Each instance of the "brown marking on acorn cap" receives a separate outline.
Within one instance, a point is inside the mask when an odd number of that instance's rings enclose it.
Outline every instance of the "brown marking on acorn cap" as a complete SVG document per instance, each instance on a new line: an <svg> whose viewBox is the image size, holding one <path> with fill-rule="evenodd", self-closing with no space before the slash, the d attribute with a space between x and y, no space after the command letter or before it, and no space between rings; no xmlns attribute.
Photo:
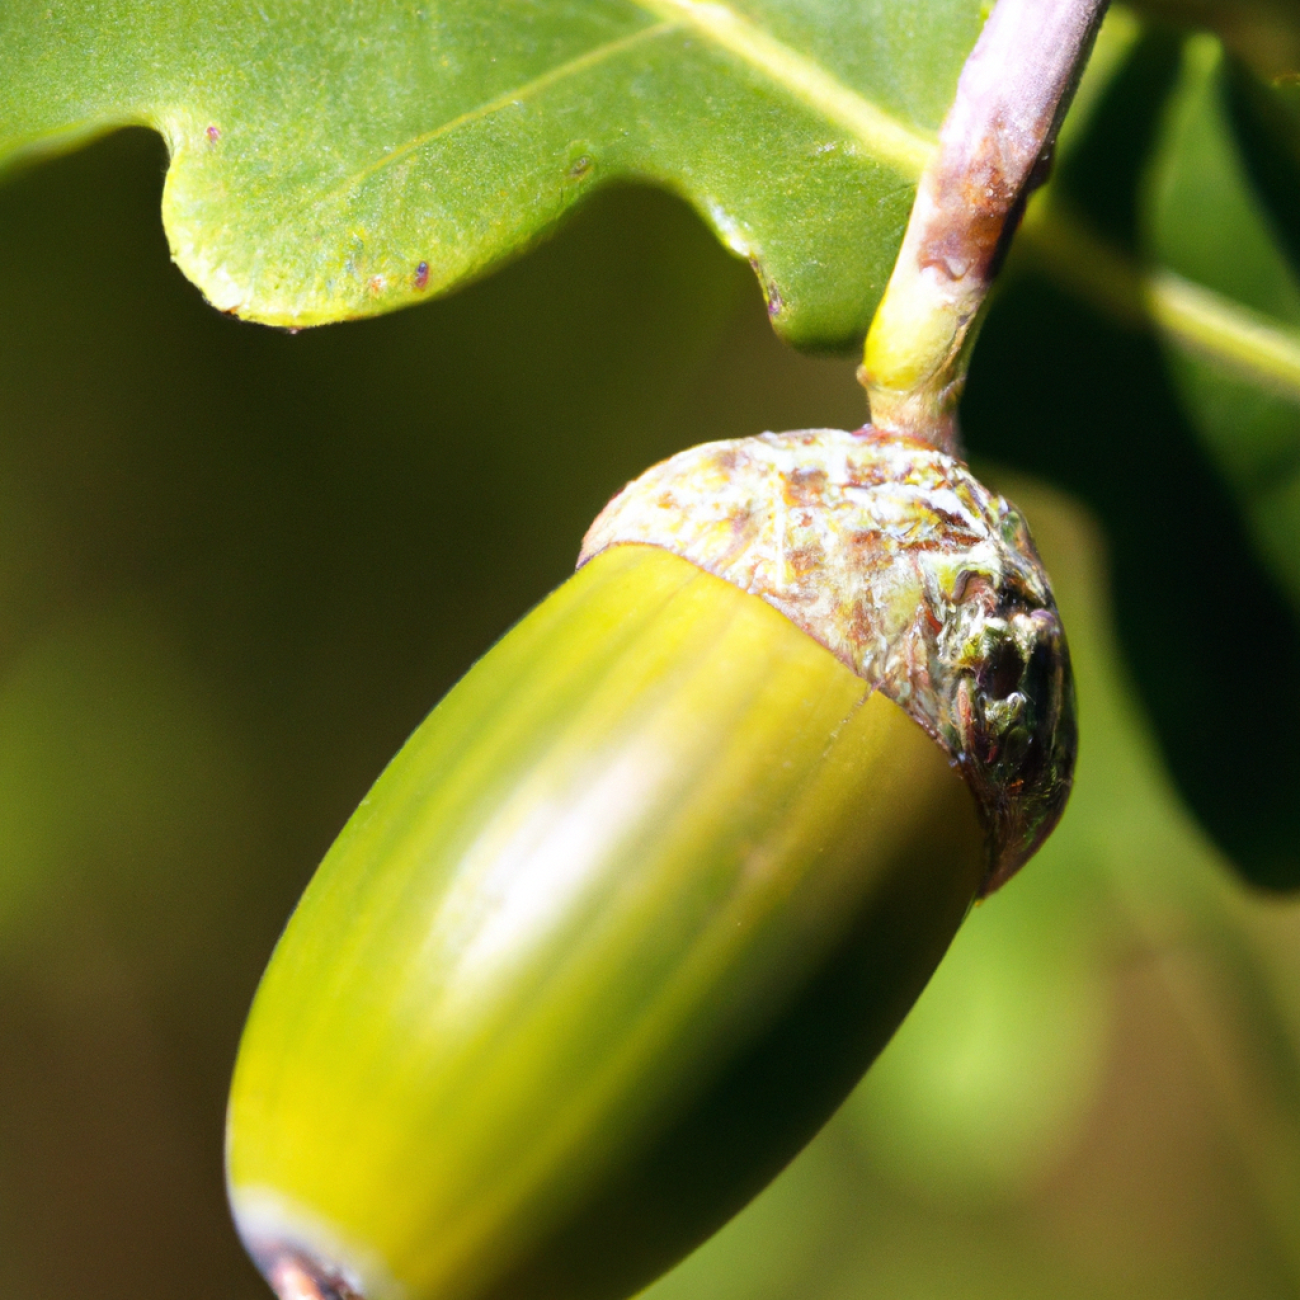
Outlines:
<svg viewBox="0 0 1300 1300"><path fill-rule="evenodd" d="M961 462L927 442L866 427L856 432L809 430L701 445L654 466L608 504L585 537L579 566L613 544L641 543L661 546L768 602L905 710L946 749L969 783L989 832L989 860L982 895L1007 880L1034 852L1060 818L1071 786L1077 741L1068 649L1048 581L1022 515L982 485Z"/></svg>

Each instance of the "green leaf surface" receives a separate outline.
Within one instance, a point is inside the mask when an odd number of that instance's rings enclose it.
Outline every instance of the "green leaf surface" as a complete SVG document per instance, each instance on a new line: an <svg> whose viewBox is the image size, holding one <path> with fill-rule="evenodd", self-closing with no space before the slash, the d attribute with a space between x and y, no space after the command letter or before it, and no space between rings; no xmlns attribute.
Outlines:
<svg viewBox="0 0 1300 1300"><path fill-rule="evenodd" d="M698 0L424 0L420 2L255 0L213 8L171 0L84 0L49 6L22 1L0 8L0 161L62 148L126 122L155 126L172 151L163 213L175 261L220 310L289 327L381 313L469 281L538 238L596 186L624 178L654 182L684 194L732 251L755 262L778 330L800 345L838 347L862 335L888 275L912 192L981 21L979 0L740 0L732 6Z"/></svg>

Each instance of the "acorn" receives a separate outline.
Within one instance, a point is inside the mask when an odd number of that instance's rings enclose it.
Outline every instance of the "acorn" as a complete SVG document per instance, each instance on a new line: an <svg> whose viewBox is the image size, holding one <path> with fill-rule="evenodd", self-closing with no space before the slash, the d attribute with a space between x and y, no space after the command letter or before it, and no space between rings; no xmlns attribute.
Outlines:
<svg viewBox="0 0 1300 1300"><path fill-rule="evenodd" d="M781 1169L839 1104L906 1014L974 899L1001 884L1029 857L1060 816L1071 782L1076 734L1068 653L1051 592L1022 516L952 457L925 442L868 429L816 430L705 444L654 467L611 502L587 534L577 572L500 641L441 702L379 778L327 856L283 934L252 1006L236 1066L228 1120L228 1188L240 1236L281 1300L613 1300L633 1294L707 1237Z"/></svg>

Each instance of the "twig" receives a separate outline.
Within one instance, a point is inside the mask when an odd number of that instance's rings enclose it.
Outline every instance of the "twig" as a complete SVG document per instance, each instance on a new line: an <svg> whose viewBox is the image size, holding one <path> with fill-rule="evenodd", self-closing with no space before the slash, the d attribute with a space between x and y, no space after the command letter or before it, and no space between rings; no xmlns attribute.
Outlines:
<svg viewBox="0 0 1300 1300"><path fill-rule="evenodd" d="M869 394L873 425L925 439L955 454L960 446L955 417L975 322L1030 192L1045 178L1057 131L1091 47L1108 0L999 0L961 74L955 99L943 125L938 152L923 173L900 255L868 336L861 378Z"/></svg>

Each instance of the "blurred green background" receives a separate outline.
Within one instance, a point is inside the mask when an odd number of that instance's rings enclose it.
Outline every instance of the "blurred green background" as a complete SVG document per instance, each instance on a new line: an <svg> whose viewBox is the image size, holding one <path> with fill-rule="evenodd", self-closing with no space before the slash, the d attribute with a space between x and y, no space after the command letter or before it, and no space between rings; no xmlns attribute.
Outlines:
<svg viewBox="0 0 1300 1300"><path fill-rule="evenodd" d="M225 1093L242 1017L279 928L324 850L389 756L471 660L571 570L583 529L610 494L652 461L693 442L777 428L860 424L865 410L849 362L799 358L773 339L752 274L719 248L683 203L647 189L606 192L554 241L459 296L395 316L291 336L219 317L170 266L157 212L165 157L156 136L132 130L8 180L0 200L0 1289L15 1300L265 1296L223 1208L220 1137ZM1025 507L1056 583L1077 661L1084 735L1076 796L1062 828L1023 877L974 913L930 989L876 1069L820 1138L750 1209L650 1293L658 1300L962 1300L986 1297L1279 1297L1300 1295L1300 901L1254 894L1235 881L1181 803L1121 657L1112 584L1130 587L1144 535L1121 527L1127 503L1082 505L1024 470L1049 471L1016 438L1040 416L1005 387L1043 288L1015 278L977 359L968 426L987 475ZM1080 372L1096 376L1105 344L1056 314ZM1062 464L1055 480L1086 493L1089 469Z"/></svg>

